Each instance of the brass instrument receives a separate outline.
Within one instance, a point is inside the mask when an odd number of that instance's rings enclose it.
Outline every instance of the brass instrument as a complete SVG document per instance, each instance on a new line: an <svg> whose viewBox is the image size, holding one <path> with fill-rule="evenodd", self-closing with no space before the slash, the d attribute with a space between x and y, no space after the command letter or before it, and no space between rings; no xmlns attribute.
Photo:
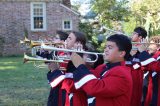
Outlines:
<svg viewBox="0 0 160 106"><path fill-rule="evenodd" d="M58 43L50 42L41 42L35 41L37 42L31 41L30 46L32 48L36 46L41 46L42 43L44 43L46 45L50 45L54 46L59 45L65 45L62 43Z"/></svg>
<svg viewBox="0 0 160 106"><path fill-rule="evenodd" d="M37 57L31 57L27 55L24 53L24 59L23 63L25 63L29 61L32 62L34 62L34 66L38 68L47 68L47 64L44 64L44 62L50 62L63 63L68 63L62 60L59 60L55 59L49 60L45 58ZM43 62L43 63L39 65L35 63L37 62ZM60 70L67 70L63 67L60 67Z"/></svg>
<svg viewBox="0 0 160 106"><path fill-rule="evenodd" d="M47 45L51 45L55 46L60 45L65 45L62 43L58 43L50 42L40 41L36 41L30 40L25 37L26 38L22 41L23 40L20 40L20 44L25 44L31 48L38 46L42 46L41 45L42 42L46 44Z"/></svg>
<svg viewBox="0 0 160 106"><path fill-rule="evenodd" d="M160 45L160 43L148 42L132 42L132 44L149 44L147 45L152 44Z"/></svg>
<svg viewBox="0 0 160 106"><path fill-rule="evenodd" d="M50 62L58 62L63 63L65 61L61 60L49 60L45 58L42 58L38 57L40 58L33 57L27 56L29 55L24 54L24 59L23 63L25 63L29 61L37 61Z"/></svg>
<svg viewBox="0 0 160 106"><path fill-rule="evenodd" d="M31 42L31 40L29 40L29 39L25 37L24 40L20 40L20 44L26 44Z"/></svg>
<svg viewBox="0 0 160 106"><path fill-rule="evenodd" d="M61 48L54 47L45 45L46 44L42 43L41 48L45 50L58 51L69 52L82 53L82 54L95 55L96 57L96 59L95 60L87 59L84 61L89 62L96 62L98 59L98 55L104 55L104 53L98 53L90 52L82 51L72 50ZM70 58L66 56L66 57L59 56L61 57L59 57L57 56L58 59L65 60L70 60Z"/></svg>
<svg viewBox="0 0 160 106"><path fill-rule="evenodd" d="M132 42L132 50L138 50L138 47L134 46L134 44L144 44L142 45L146 46L147 51L150 44L160 45L160 43L150 42Z"/></svg>

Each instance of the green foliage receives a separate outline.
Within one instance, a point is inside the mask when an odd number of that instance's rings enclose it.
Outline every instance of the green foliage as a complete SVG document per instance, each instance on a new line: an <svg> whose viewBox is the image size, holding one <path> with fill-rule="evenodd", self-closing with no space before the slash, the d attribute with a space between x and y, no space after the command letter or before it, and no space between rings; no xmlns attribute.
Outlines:
<svg viewBox="0 0 160 106"><path fill-rule="evenodd" d="M130 17L129 19L131 19L127 22L124 22L123 25L123 30L125 33L126 34L129 36L130 36L136 26L136 21L134 17Z"/></svg>
<svg viewBox="0 0 160 106"><path fill-rule="evenodd" d="M87 38L90 42L92 40L93 30L93 29L90 23L89 22L81 23L80 21L79 26L79 30L85 33L87 37Z"/></svg>
<svg viewBox="0 0 160 106"><path fill-rule="evenodd" d="M126 34L130 36L133 31L135 27L140 26L144 27L148 32L150 35L151 36L160 34L160 8L159 10L160 1L154 0L129 0L93 0L91 9L97 14L97 17L95 19L97 23L97 27L95 29L94 25L89 22L80 24L80 30L84 32L87 36L89 40L90 40L97 50L102 51L105 44L104 42L98 42L98 40L97 38L99 34L103 34L104 35L108 33L110 33L106 31L99 32L99 29L103 26L104 26L113 30L117 30L122 31ZM123 26L119 28L118 26Z"/></svg>
<svg viewBox="0 0 160 106"><path fill-rule="evenodd" d="M101 42L98 42L98 38L97 38L99 34L99 32L95 30L98 30L94 28L93 25L90 24L90 22L86 22L84 23L79 23L79 30L85 33L87 38L89 42L92 42L90 43L94 46L97 51L103 51L103 47L99 45L101 45Z"/></svg>
<svg viewBox="0 0 160 106"><path fill-rule="evenodd" d="M131 2L130 4L132 13L135 17L140 26L146 27L145 28L148 32L150 35L151 36L157 34L159 34L159 31L157 30L160 30L160 8L159 10L160 1L158 0L138 0L140 1Z"/></svg>
<svg viewBox="0 0 160 106"><path fill-rule="evenodd" d="M0 62L1 66L0 64L0 106L42 106L46 105L49 89L50 88L47 82L46 77L47 69L37 69L32 65L34 64L30 63L23 64L23 60L22 57L1 57Z"/></svg>
<svg viewBox="0 0 160 106"><path fill-rule="evenodd" d="M89 42L93 41L91 42L96 45L97 43L98 45L98 41L97 37L99 33L96 31L94 31L95 27L94 29L92 25L90 22L87 22L83 23L79 23L79 30L85 33Z"/></svg>
<svg viewBox="0 0 160 106"><path fill-rule="evenodd" d="M128 21L129 13L129 12L126 5L128 1L124 0L119 1L119 2L116 0L95 0L95 2L93 4L93 9L98 15L99 13L99 20L98 18L99 22L100 22L104 25L108 25L107 26L111 25L111 23L110 25L111 21Z"/></svg>

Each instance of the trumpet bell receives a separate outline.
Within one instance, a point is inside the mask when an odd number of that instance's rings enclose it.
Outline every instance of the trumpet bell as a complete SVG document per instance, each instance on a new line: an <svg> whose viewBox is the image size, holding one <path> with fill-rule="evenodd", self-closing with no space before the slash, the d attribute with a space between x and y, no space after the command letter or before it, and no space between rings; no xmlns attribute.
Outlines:
<svg viewBox="0 0 160 106"><path fill-rule="evenodd" d="M20 40L20 44L24 44L29 43L32 41L30 40L29 39L25 37L24 40Z"/></svg>
<svg viewBox="0 0 160 106"><path fill-rule="evenodd" d="M25 54L24 55L24 59L23 63L25 63L29 61L36 61L49 62L58 62L63 63L65 61L61 60L49 60L45 58L41 58L31 57Z"/></svg>
<svg viewBox="0 0 160 106"><path fill-rule="evenodd" d="M32 48L36 46L41 46L43 42L45 45L58 46L56 45L60 46L58 45L63 45L64 47L64 44L62 43L57 43L51 42L47 42L35 41L31 41L30 46Z"/></svg>
<svg viewBox="0 0 160 106"><path fill-rule="evenodd" d="M37 58L28 56L29 55L24 54L24 59L23 63L25 63L29 61L30 61L34 62L34 66L37 68L47 68L48 66L48 65L44 63L46 62L56 62L59 63L57 62L63 63L68 63L63 61L64 60L49 60L41 58ZM60 67L60 70L65 71L66 71L66 68L64 67ZM44 62L42 63L37 63L39 62Z"/></svg>

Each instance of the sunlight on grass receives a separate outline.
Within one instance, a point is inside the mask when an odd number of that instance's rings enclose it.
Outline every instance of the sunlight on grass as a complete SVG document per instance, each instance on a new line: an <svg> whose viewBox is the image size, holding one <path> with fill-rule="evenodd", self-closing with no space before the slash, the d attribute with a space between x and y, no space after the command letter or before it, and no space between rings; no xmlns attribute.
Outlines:
<svg viewBox="0 0 160 106"><path fill-rule="evenodd" d="M23 57L0 57L0 106L46 106L48 96L50 87L47 82L46 73L47 75L47 69L36 69L33 65L33 63L29 63L23 64Z"/></svg>
<svg viewBox="0 0 160 106"><path fill-rule="evenodd" d="M18 67L12 66L5 66L1 67L0 65L0 70L5 70L12 69L16 69Z"/></svg>
<svg viewBox="0 0 160 106"><path fill-rule="evenodd" d="M0 62L1 66L3 63L5 65L14 64L18 62L9 61L11 62Z"/></svg>

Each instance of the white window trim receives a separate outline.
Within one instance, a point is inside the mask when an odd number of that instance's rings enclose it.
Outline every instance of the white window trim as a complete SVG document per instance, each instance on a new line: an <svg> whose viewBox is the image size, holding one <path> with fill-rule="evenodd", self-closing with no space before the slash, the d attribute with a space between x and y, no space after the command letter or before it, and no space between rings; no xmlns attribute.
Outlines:
<svg viewBox="0 0 160 106"><path fill-rule="evenodd" d="M30 5L31 9L30 9L31 23L31 31L46 31L46 25L47 27L46 22L46 3L44 2L31 2ZM34 29L34 25L33 14L33 5L36 4L43 4L43 29Z"/></svg>
<svg viewBox="0 0 160 106"><path fill-rule="evenodd" d="M62 26L63 30L69 31L72 30L72 25L73 27L72 22L72 20L68 19L70 20L63 20L62 22ZM70 21L70 26L71 24L70 29L68 29L64 28L64 21Z"/></svg>

